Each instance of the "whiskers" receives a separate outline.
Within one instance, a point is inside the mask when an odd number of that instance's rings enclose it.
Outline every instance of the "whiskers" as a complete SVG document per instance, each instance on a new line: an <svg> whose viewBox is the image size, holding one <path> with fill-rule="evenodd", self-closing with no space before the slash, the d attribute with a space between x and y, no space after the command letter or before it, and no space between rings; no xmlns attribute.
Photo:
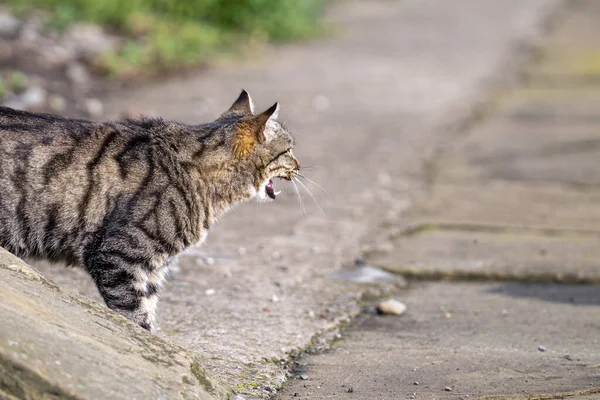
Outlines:
<svg viewBox="0 0 600 400"><path fill-rule="evenodd" d="M298 186L302 187L311 198L315 204L322 215L325 216L325 213L319 204L315 196L305 183L298 178L301 178L312 184L313 184L323 191L331 199L332 199L331 195L320 185L306 177L298 172L295 172L293 177L291 181L296 191L302 210L303 214L306 215L305 209L303 205L301 195Z"/></svg>
<svg viewBox="0 0 600 400"><path fill-rule="evenodd" d="M314 181L310 179L299 173L296 173L296 177L297 176L304 179L310 183L316 186L320 189L328 196L330 200L334 200L333 199L329 192L324 188L320 185Z"/></svg>
<svg viewBox="0 0 600 400"><path fill-rule="evenodd" d="M302 212L303 215L306 215L306 211L303 204L302 198L300 194L300 192L296 183L296 178L292 178L291 182L293 185L297 195Z"/></svg>

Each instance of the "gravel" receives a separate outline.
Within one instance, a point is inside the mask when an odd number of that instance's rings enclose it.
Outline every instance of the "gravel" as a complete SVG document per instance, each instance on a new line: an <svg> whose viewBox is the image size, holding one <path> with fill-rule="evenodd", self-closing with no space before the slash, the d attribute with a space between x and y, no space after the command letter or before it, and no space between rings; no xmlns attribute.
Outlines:
<svg viewBox="0 0 600 400"><path fill-rule="evenodd" d="M17 36L21 25L21 21L15 17L5 12L0 11L0 37L7 38L13 38Z"/></svg>

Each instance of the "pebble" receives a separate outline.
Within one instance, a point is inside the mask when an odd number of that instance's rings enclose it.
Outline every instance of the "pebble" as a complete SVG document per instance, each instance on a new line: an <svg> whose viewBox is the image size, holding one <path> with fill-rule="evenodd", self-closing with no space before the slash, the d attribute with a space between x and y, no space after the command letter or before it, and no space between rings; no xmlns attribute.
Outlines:
<svg viewBox="0 0 600 400"><path fill-rule="evenodd" d="M45 89L39 86L32 86L25 91L21 96L21 99L26 109L42 107L46 103L47 97L47 93Z"/></svg>
<svg viewBox="0 0 600 400"><path fill-rule="evenodd" d="M65 72L66 76L71 83L79 85L83 85L88 83L90 79L90 76L86 67L82 64L78 62L73 62L68 65Z"/></svg>
<svg viewBox="0 0 600 400"><path fill-rule="evenodd" d="M452 391L452 388L448 386L446 386L445 388L444 386L444 391L448 391L448 392Z"/></svg>
<svg viewBox="0 0 600 400"><path fill-rule="evenodd" d="M407 306L403 303L394 299L389 299L384 301L383 301L377 306L377 310L379 314L397 315L401 315L407 310Z"/></svg>
<svg viewBox="0 0 600 400"><path fill-rule="evenodd" d="M366 264L366 260L365 257L361 256L357 257L356 257L354 261L354 264L358 266L361 266Z"/></svg>
<svg viewBox="0 0 600 400"><path fill-rule="evenodd" d="M94 98L90 98L85 100L85 110L89 116L94 117L96 118L101 116L103 113L104 108L103 103L99 100Z"/></svg>
<svg viewBox="0 0 600 400"><path fill-rule="evenodd" d="M39 33L42 29L44 23L43 18L39 15L34 14L29 17L25 20L21 26L20 30L19 41L22 43L32 45L41 37Z"/></svg>
<svg viewBox="0 0 600 400"><path fill-rule="evenodd" d="M417 381L413 382L414 385L419 385L421 384Z"/></svg>
<svg viewBox="0 0 600 400"><path fill-rule="evenodd" d="M213 257L206 257L205 260L204 260L207 265L214 265L216 261L215 260Z"/></svg>
<svg viewBox="0 0 600 400"><path fill-rule="evenodd" d="M537 350L540 352L545 352L547 350L545 346L540 346L542 345L538 346Z"/></svg>
<svg viewBox="0 0 600 400"><path fill-rule="evenodd" d="M300 375L299 374L299 378L303 380L308 380L309 376L308 378L308 375L304 374Z"/></svg>
<svg viewBox="0 0 600 400"><path fill-rule="evenodd" d="M21 24L20 20L10 14L4 12L0 12L0 37L9 38L13 38L17 36L20 28Z"/></svg>
<svg viewBox="0 0 600 400"><path fill-rule="evenodd" d="M205 291L205 295L207 296L211 296L215 294L216 294L216 290L211 288L206 290Z"/></svg>
<svg viewBox="0 0 600 400"><path fill-rule="evenodd" d="M90 60L100 54L116 48L117 42L114 38L106 34L100 26L92 24L77 24L70 27L63 36L62 41L62 45L66 48L75 52L79 58Z"/></svg>
<svg viewBox="0 0 600 400"><path fill-rule="evenodd" d="M275 295L273 295L271 300L274 302L279 302L280 300L278 296L274 294Z"/></svg>

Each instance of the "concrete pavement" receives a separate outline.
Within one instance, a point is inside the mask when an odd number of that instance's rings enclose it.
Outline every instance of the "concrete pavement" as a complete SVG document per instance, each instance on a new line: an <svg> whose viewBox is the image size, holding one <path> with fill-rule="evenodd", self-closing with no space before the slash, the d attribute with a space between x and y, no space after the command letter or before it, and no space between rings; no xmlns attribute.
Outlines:
<svg viewBox="0 0 600 400"><path fill-rule="evenodd" d="M365 261L419 280L442 280L450 282L421 282L395 295L408 305L408 312L400 317L364 316L343 334L338 345L328 353L303 357L305 380L295 379L277 397L378 399L383 398L442 399L472 398L499 399L600 399L600 227L599 147L600 133L600 112L594 106L600 99L600 71L592 61L600 48L600 4L593 1L570 2L548 37L536 52L539 56L523 69L522 80L490 100L483 116L447 142L430 164L429 191L404 219L385 222L387 244L368 250Z"/></svg>

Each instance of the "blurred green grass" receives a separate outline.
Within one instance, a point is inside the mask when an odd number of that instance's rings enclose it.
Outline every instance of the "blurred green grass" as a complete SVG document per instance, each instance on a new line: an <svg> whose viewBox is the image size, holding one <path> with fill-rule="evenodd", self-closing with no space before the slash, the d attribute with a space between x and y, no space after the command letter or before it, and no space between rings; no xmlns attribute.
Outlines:
<svg viewBox="0 0 600 400"><path fill-rule="evenodd" d="M217 57L239 53L242 49L265 43L302 40L321 34L324 30L321 21L325 0L6 0L12 9L19 14L41 9L47 12L49 17L47 24L49 29L63 30L72 24L81 21L97 23L109 30L126 36L125 44L117 51L103 55L94 63L104 73L120 76L131 76L141 71L151 72L193 66L208 62Z"/></svg>

